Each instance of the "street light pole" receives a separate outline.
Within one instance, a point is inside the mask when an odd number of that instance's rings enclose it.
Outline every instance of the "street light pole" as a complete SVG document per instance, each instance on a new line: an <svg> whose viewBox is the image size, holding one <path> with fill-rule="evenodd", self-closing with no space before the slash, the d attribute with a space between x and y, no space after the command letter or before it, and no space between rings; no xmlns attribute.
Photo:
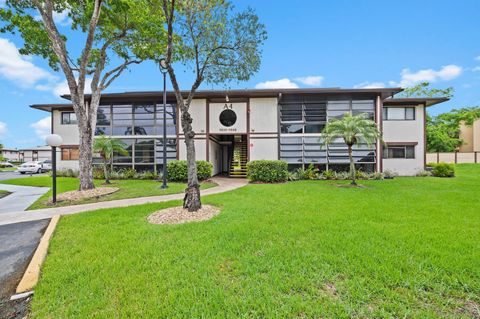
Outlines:
<svg viewBox="0 0 480 319"><path fill-rule="evenodd" d="M161 59L159 65L160 63L160 70L163 75L163 144L163 167L162 178L163 182L161 188L165 190L168 186L167 185L167 144L166 146L167 140L167 133L166 122L167 124L166 117L166 81L167 65L165 59Z"/></svg>
<svg viewBox="0 0 480 319"><path fill-rule="evenodd" d="M63 141L62 140L61 136L60 136L56 134L51 134L46 137L46 143L50 146L52 147L52 201L54 205L56 202L56 152L56 148L61 145Z"/></svg>

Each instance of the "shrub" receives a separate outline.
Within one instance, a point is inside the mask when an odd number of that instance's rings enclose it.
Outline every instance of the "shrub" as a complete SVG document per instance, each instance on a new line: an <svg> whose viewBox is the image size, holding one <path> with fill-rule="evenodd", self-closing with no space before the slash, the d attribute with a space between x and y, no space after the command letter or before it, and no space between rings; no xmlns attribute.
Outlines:
<svg viewBox="0 0 480 319"><path fill-rule="evenodd" d="M279 160L255 160L247 163L247 176L251 181L266 182L272 183L273 182L283 182L287 180L289 175L288 172L288 166L287 162Z"/></svg>
<svg viewBox="0 0 480 319"><path fill-rule="evenodd" d="M185 181L188 179L187 160L174 160L167 163L168 180L173 181ZM197 175L199 180L205 180L211 177L213 170L213 166L210 162L202 160L198 160L200 161L196 161L197 167Z"/></svg>
<svg viewBox="0 0 480 319"><path fill-rule="evenodd" d="M442 163L434 164L428 164L433 167L432 168L432 175L436 177L454 177L455 175L455 171L454 166L455 165L446 163L440 162Z"/></svg>
<svg viewBox="0 0 480 319"><path fill-rule="evenodd" d="M212 176L213 168L213 164L207 161L201 160L200 161L196 161L197 167L198 180L205 180L211 177Z"/></svg>

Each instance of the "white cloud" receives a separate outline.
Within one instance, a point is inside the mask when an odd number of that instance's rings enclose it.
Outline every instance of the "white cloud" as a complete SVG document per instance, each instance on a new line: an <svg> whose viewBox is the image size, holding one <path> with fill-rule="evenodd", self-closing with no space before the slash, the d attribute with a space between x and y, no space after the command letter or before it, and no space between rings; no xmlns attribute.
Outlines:
<svg viewBox="0 0 480 319"><path fill-rule="evenodd" d="M473 68L472 71L475 72L479 72L480 70L480 66L477 66Z"/></svg>
<svg viewBox="0 0 480 319"><path fill-rule="evenodd" d="M294 79L296 81L306 85L313 86L320 86L322 83L324 79L324 77L320 76L307 76L305 77L298 77Z"/></svg>
<svg viewBox="0 0 480 319"><path fill-rule="evenodd" d="M66 94L70 94L70 90L69 89L67 80L63 80L65 81L56 84L52 86L41 87L37 87L38 90L47 90L45 91L51 90L55 94L53 95L60 96ZM91 92L91 85L92 79L90 78L86 78L85 83L85 94L90 94Z"/></svg>
<svg viewBox="0 0 480 319"><path fill-rule="evenodd" d="M475 60L480 61L480 55L476 57L475 56Z"/></svg>
<svg viewBox="0 0 480 319"><path fill-rule="evenodd" d="M370 82L366 81L368 82L363 82L353 86L355 87L353 88L363 88L367 89L370 88L385 88L386 86L386 84L382 82Z"/></svg>
<svg viewBox="0 0 480 319"><path fill-rule="evenodd" d="M34 65L29 58L26 58L19 53L17 47L7 39L3 38L0 38L0 75L14 82L23 87L31 87L40 82L45 81L50 82L56 80L56 77L47 71Z"/></svg>
<svg viewBox="0 0 480 319"><path fill-rule="evenodd" d="M298 88L299 86L287 78L283 78L285 79L281 79L272 81L261 82L256 85L255 88L260 89L268 89L289 88Z"/></svg>
<svg viewBox="0 0 480 319"><path fill-rule="evenodd" d="M0 138L4 137L6 134L8 130L7 125L6 123L2 122L0 122Z"/></svg>
<svg viewBox="0 0 480 319"><path fill-rule="evenodd" d="M70 10L68 9L61 12L53 12L53 19L55 23L56 24L62 26L66 26L70 25L72 21L71 20L68 15L70 12ZM38 21L41 21L42 19L41 15L37 15L33 17L35 18L34 19Z"/></svg>
<svg viewBox="0 0 480 319"><path fill-rule="evenodd" d="M451 64L451 65L442 66L439 70L429 69L425 69L414 72L407 68L402 70L401 74L401 78L400 82L396 82L392 81L389 83L392 85L397 85L401 87L410 87L422 82L428 81L426 82L446 81L454 79L458 77L462 72L463 68L459 66Z"/></svg>
<svg viewBox="0 0 480 319"><path fill-rule="evenodd" d="M35 131L36 135L42 139L45 139L51 132L51 117L49 116L31 124L30 125Z"/></svg>

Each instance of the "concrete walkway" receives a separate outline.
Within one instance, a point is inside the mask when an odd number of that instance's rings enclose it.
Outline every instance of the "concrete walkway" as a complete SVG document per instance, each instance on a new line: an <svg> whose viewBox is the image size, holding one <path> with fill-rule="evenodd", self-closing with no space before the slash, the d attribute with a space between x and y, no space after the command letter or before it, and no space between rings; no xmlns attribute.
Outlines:
<svg viewBox="0 0 480 319"><path fill-rule="evenodd" d="M78 205L25 211L20 211L0 214L0 225L10 224L27 221L39 220L53 217L55 215L66 215L89 211L106 208L124 207L128 206L183 199L185 193L182 193L159 196L144 197L125 199ZM248 182L244 179L236 179L220 177L216 177L212 179L219 186L200 191L202 196L221 193L239 188L246 185Z"/></svg>
<svg viewBox="0 0 480 319"><path fill-rule="evenodd" d="M47 187L42 187L20 186L16 185L0 184L0 189L8 191L12 193L0 199L0 215L4 213L24 211L31 205L39 198L50 189Z"/></svg>

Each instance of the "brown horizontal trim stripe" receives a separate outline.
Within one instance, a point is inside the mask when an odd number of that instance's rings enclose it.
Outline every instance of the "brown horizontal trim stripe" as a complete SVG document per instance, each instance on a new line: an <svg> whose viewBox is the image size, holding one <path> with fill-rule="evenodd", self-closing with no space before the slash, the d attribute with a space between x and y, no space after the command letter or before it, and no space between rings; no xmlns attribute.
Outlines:
<svg viewBox="0 0 480 319"><path fill-rule="evenodd" d="M407 146L418 145L418 142L385 142L387 146Z"/></svg>

